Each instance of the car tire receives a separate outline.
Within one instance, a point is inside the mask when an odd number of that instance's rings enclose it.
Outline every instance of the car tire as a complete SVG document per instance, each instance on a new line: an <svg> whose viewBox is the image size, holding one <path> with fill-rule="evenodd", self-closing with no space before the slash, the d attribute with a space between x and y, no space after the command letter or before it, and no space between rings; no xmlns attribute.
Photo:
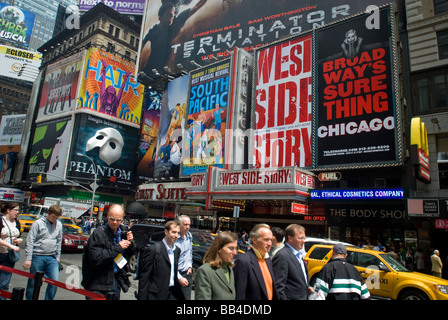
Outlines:
<svg viewBox="0 0 448 320"><path fill-rule="evenodd" d="M408 289L410 290L405 290L405 291L399 294L398 300L428 300L428 298L425 293L421 292L420 290L414 289Z"/></svg>
<svg viewBox="0 0 448 320"><path fill-rule="evenodd" d="M128 264L128 271L132 273L135 273L137 268L137 261L138 255L136 254L132 254L129 259Z"/></svg>

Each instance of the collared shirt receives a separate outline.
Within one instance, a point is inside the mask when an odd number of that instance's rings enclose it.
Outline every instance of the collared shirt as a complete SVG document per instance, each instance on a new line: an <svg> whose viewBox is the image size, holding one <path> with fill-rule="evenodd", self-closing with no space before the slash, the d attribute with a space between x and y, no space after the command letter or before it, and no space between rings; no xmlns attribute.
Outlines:
<svg viewBox="0 0 448 320"><path fill-rule="evenodd" d="M192 268L193 263L192 244L193 238L191 233L189 232L188 231L184 238L180 236L176 242L175 245L180 248L181 252L179 257L178 268L179 272L184 272L188 270L190 268Z"/></svg>
<svg viewBox="0 0 448 320"><path fill-rule="evenodd" d="M269 258L269 253L268 255L267 251L263 257L260 252L256 249L253 246L252 249L256 256L258 261L263 278L265 284L266 290L268 296L268 300L272 300L273 298L273 281L272 276L266 262L266 259Z"/></svg>
<svg viewBox="0 0 448 320"><path fill-rule="evenodd" d="M170 273L170 278L169 287L174 286L174 252L175 246L169 247L164 238L162 241L166 248L167 249L170 262L171 266Z"/></svg>
<svg viewBox="0 0 448 320"><path fill-rule="evenodd" d="M306 272L306 268L305 264L303 260L303 253L301 250L297 250L287 243L285 244L291 249L293 253L296 257L300 264L306 284L308 285L308 278Z"/></svg>

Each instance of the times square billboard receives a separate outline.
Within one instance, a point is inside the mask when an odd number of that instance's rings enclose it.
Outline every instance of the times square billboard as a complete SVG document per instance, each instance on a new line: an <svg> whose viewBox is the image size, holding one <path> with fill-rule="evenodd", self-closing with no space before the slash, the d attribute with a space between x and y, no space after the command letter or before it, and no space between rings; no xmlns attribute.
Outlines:
<svg viewBox="0 0 448 320"><path fill-rule="evenodd" d="M359 1L339 0L328 2L317 1L277 0L173 0L171 6L160 0L148 0L145 7L140 38L139 59L137 67L137 73L142 82L150 78L154 78L157 73L162 74L166 72L165 65L172 72L176 73L182 69L189 71L193 69L191 62L194 61L200 65L208 64L218 58L229 57L233 48L237 47L248 51L325 25L365 11L368 6L373 5L380 6L391 2L380 0L363 0ZM174 17L171 21L169 17L173 12Z"/></svg>

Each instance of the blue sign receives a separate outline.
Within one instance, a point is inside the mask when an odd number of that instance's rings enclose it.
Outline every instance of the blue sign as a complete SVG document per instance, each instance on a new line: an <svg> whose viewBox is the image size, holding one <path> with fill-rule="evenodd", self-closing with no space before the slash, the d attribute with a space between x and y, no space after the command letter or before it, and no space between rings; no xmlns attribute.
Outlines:
<svg viewBox="0 0 448 320"><path fill-rule="evenodd" d="M349 199L404 199L404 193L403 189L352 189L350 190L312 190L310 195L312 200L313 199L340 200Z"/></svg>

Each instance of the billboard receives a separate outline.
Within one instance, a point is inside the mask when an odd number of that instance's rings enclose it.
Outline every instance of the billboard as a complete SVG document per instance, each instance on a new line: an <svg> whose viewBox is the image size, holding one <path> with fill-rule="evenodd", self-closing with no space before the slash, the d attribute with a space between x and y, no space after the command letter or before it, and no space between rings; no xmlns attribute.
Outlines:
<svg viewBox="0 0 448 320"><path fill-rule="evenodd" d="M104 114L137 124L141 124L141 117L144 92L144 86L138 83L132 75L135 70L135 65L108 52L96 48L92 48L87 51L85 61L85 65L79 92L78 101L78 109L89 109Z"/></svg>
<svg viewBox="0 0 448 320"><path fill-rule="evenodd" d="M78 89L84 62L85 50L74 54L69 57L58 61L48 66L46 70L45 77L41 93L37 118L37 120L45 119L46 117L74 110L76 108Z"/></svg>
<svg viewBox="0 0 448 320"><path fill-rule="evenodd" d="M37 53L6 46L0 44L0 75L11 78L18 79L31 82L35 81L39 73L39 69L41 65L42 54Z"/></svg>
<svg viewBox="0 0 448 320"><path fill-rule="evenodd" d="M315 168L357 168L371 166L381 166L400 165L402 161L402 148L400 111L398 77L393 21L394 17L390 5L370 13L363 14L316 30L316 55L317 59L316 100L314 107L314 123Z"/></svg>
<svg viewBox="0 0 448 320"><path fill-rule="evenodd" d="M14 169L15 157L15 153L13 152L7 152L9 153L4 153L0 154L0 185L10 184L9 183L11 182L13 167Z"/></svg>
<svg viewBox="0 0 448 320"><path fill-rule="evenodd" d="M0 130L0 146L9 145L7 146L19 145L21 144L21 140L25 124L26 114L20 115L3 115L1 119Z"/></svg>
<svg viewBox="0 0 448 320"><path fill-rule="evenodd" d="M300 167L308 167L312 164L311 143L312 75L312 38L309 34L300 37L291 39L256 51L256 61L254 71L256 81L255 85L253 125L254 133L253 164L255 168L271 168L295 166Z"/></svg>
<svg viewBox="0 0 448 320"><path fill-rule="evenodd" d="M158 133L157 150L154 173L154 178L178 178L182 159L183 142L182 141L183 132L185 125L185 116L188 94L189 76L185 75L170 82L167 87L163 96L160 114L160 123Z"/></svg>
<svg viewBox="0 0 448 320"><path fill-rule="evenodd" d="M88 11L99 3L103 3L116 11L122 14L142 15L144 10L145 0L87 0L79 0L79 11Z"/></svg>
<svg viewBox="0 0 448 320"><path fill-rule="evenodd" d="M81 183L89 183L94 180L95 172L97 173L97 184L105 186L114 186L127 188L131 186L135 181L136 153L138 141L139 129L88 114L81 113L76 115L75 124L76 131L73 133L73 137L67 172L67 177ZM85 156L78 156L79 152L91 158L93 163Z"/></svg>
<svg viewBox="0 0 448 320"><path fill-rule="evenodd" d="M205 172L208 167L212 165L219 168L223 168L224 164L225 147L226 143L225 138L225 133L227 126L227 121L229 98L229 93L231 89L231 63L230 58L216 63L190 72L189 85L189 95L188 104L186 108L186 127L184 137L184 145L183 162L181 165L181 176L188 176L194 173L198 173Z"/></svg>
<svg viewBox="0 0 448 320"><path fill-rule="evenodd" d="M28 47L29 45L33 29L36 15L34 13L27 11L15 6L0 2L0 40L6 42L13 44L16 47Z"/></svg>
<svg viewBox="0 0 448 320"><path fill-rule="evenodd" d="M157 143L157 140L159 129L161 106L161 95L155 91L148 88L145 94L145 103L142 117L141 138L139 142L138 153L137 178L138 182L144 182L153 178Z"/></svg>
<svg viewBox="0 0 448 320"><path fill-rule="evenodd" d="M201 65L207 64L215 58L228 57L232 48L237 47L250 51L255 48L292 36L298 35L306 31L365 11L369 5L381 5L391 2L386 0L362 0L358 1L346 0L321 1L313 0L309 1L291 0L193 0L173 1L174 8L163 4L167 1L159 0L147 0L141 30L139 54L138 71L144 73L148 77L154 78L153 68L161 74L165 72L164 67L168 66L171 71L177 73L179 69L179 64L188 71L192 69L190 62L194 60Z"/></svg>
<svg viewBox="0 0 448 320"><path fill-rule="evenodd" d="M39 174L44 173L43 178L49 181L60 181L64 179L65 169L72 127L72 123L71 116L44 122L36 123L30 151L30 156L28 164L28 171L25 178L30 181L35 179Z"/></svg>

